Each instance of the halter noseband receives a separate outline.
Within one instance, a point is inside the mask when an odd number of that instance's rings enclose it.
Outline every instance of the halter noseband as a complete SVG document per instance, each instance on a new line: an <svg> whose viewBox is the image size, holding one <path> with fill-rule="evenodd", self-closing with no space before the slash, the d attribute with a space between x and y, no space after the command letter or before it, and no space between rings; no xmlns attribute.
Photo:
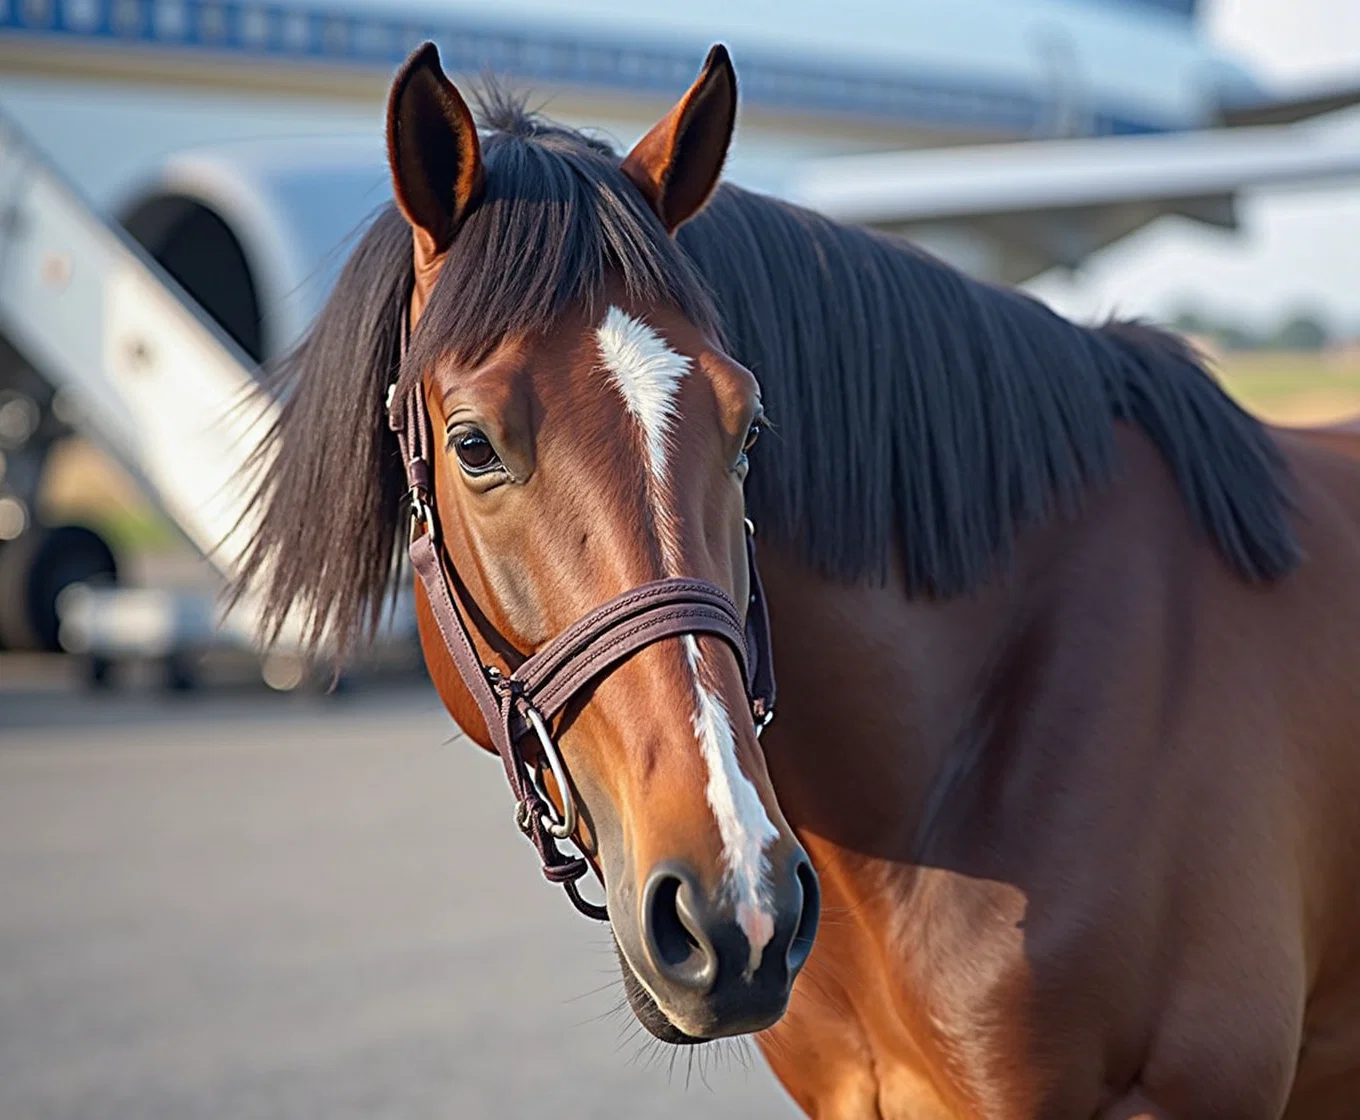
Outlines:
<svg viewBox="0 0 1360 1120"><path fill-rule="evenodd" d="M397 414L389 391L389 423L397 437L406 472L412 520L409 555L449 655L484 720L516 801L515 822L536 847L547 880L562 884L575 907L590 918L609 920L606 908L583 899L576 883L590 868L585 858L563 854L556 841L573 836L578 820L569 778L548 724L576 693L643 647L668 637L704 633L718 636L732 648L741 667L758 737L774 715L775 689L767 608L756 562L753 525L745 523L750 596L744 615L723 589L705 580L674 577L646 583L617 595L575 622L528 658L508 676L481 661L464 619L467 612L439 542L431 463L432 431L423 389L418 382ZM531 731L536 735L565 806L561 819L519 749L519 740Z"/></svg>

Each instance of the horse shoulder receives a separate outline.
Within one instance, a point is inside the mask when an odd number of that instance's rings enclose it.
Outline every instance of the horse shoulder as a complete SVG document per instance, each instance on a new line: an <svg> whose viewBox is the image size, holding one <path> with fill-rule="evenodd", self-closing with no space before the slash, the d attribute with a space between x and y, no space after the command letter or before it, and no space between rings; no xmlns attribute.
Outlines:
<svg viewBox="0 0 1360 1120"><path fill-rule="evenodd" d="M791 820L812 826L808 841L828 890L867 933L835 954L838 971L857 959L887 971L845 986L870 1051L882 1115L919 1108L921 1079L947 1086L978 1116L1093 1115L1145 1097L1170 1115L1277 1116L1303 1048L1299 1077L1360 1067L1360 1040L1342 1032L1360 1001L1360 976L1347 971L1338 947L1359 924L1360 824L1353 809L1360 771L1353 729L1360 725L1360 638L1360 469L1340 455L1282 442L1296 477L1297 522L1306 558L1297 571L1270 585L1243 581L1193 523L1165 460L1141 433L1121 427L1116 481L1091 492L1081 513L1024 531L1009 573L984 592L942 604L892 599L891 589L820 588L773 563L776 619L785 619L781 668L792 684L782 738L771 741L771 770ZM872 732L846 740L840 727ZM836 862L851 870L834 886Z"/></svg>
<svg viewBox="0 0 1360 1120"><path fill-rule="evenodd" d="M1309 805L1299 803L1296 778L1317 762L1299 757L1304 738L1295 705L1272 686L1285 669L1278 632L1292 612L1269 603L1272 591L1244 583L1193 528L1169 471L1143 436L1122 433L1120 479L1064 527L1041 530L1022 543L1014 583L1027 602L975 716L972 738L955 744L966 755L938 813L953 823L937 829L917 858L948 873L929 918L968 966L943 965L930 986L939 1019L958 1025L956 1056L977 1086L1003 1086L994 1115L1009 1116L1004 1100L1039 1099L1038 1115L1088 1114L1136 1084L1161 1093L1176 1116L1183 1100L1195 1115L1273 1115L1290 1083L1299 1042L1312 934L1305 921L1306 874L1297 853ZM994 907L996 883L1009 884L1023 900L1020 916L980 922L977 898ZM999 1024L990 1034L967 1031L979 1023Z"/></svg>

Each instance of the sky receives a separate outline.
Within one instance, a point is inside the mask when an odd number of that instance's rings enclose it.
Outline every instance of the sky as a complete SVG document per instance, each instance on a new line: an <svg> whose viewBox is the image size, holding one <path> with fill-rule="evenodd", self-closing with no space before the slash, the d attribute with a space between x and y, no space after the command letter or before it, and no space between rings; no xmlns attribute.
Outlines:
<svg viewBox="0 0 1360 1120"><path fill-rule="evenodd" d="M1240 230L1232 232L1211 229L1181 219L1167 218L1095 256L1073 278L1051 273L1028 286L1064 312L1088 319L1119 313L1168 318L1186 307L1264 327L1297 310L1320 315L1333 329L1360 337L1360 182L1323 190L1279 190L1244 194L1239 205ZM1254 70L1283 88L1360 82L1360 0L1205 0L1206 34L1247 61ZM1360 146L1360 110L1345 113L1344 126Z"/></svg>

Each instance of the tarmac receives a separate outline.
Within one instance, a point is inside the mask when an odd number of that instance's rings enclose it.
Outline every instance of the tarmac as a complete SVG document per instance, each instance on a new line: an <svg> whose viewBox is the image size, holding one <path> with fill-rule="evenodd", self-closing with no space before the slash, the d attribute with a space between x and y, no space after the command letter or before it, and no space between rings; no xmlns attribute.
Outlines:
<svg viewBox="0 0 1360 1120"><path fill-rule="evenodd" d="M558 890L541 879L532 849L515 830L499 764L459 737L426 683L367 685L331 699L242 687L173 697L138 688L101 694L82 692L59 671L18 672L18 662L0 656L0 1116L7 1120L205 1120L643 1117L785 1117L797 1114L751 1043L678 1051L649 1041L625 1008L608 930L578 916Z"/></svg>

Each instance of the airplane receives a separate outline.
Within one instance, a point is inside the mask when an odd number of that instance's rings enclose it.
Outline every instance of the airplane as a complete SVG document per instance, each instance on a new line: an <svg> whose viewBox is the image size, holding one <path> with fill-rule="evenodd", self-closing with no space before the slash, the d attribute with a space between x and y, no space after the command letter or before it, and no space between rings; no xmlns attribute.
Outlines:
<svg viewBox="0 0 1360 1120"><path fill-rule="evenodd" d="M814 164L818 159L1016 141L1132 137L1293 125L1360 103L1360 85L1280 93L1204 36L1194 0L849 0L833 10L782 0L699 0L677 5L618 0L503 0L494 6L462 0L374 5L371 0L21 0L0 7L0 74L103 83L115 105L117 84L268 99L276 114L305 127L320 102L352 112L353 132L372 136L390 72L417 40L438 40L448 69L466 80L492 70L528 87L565 123L589 124L630 142L667 106L715 39L726 41L740 65L743 115L729 174L742 184L818 205L843 217L835 181L855 193L855 220L898 230L977 273L1016 283L1054 264L1069 266L1163 214L1173 213L1232 228L1234 189L1252 183L1325 179L1331 157L1290 155L1279 165L1279 132L1220 141L1219 183L1182 182L1175 197L1140 177L1137 197L1070 197L1061 208L1042 198L1050 173L1012 200L1001 175L987 207L971 195L968 213L915 212L921 186L898 178L883 185L884 161ZM1140 166L1176 144L1132 143L1097 148L1109 183L1117 182L1127 159ZM194 147L212 144L214 120L195 103L183 125ZM952 194L952 159L909 167ZM869 208L854 180L873 166L881 201ZM1047 154L997 153L1009 165L1044 166ZM98 114L102 107L74 102L70 116ZM1066 146L1064 167L1084 166L1078 150ZM47 115L57 163L69 163ZM1228 156L1270 146L1269 159ZM234 117L220 128L235 137L243 125ZM106 132L121 124L103 108ZM135 153L132 131L119 147Z"/></svg>
<svg viewBox="0 0 1360 1120"><path fill-rule="evenodd" d="M634 0L504 0L493 8L457 0L439 5L176 0L21 0L0 7L0 102L19 119L0 134L0 177L11 203L0 233L0 442L6 410L33 420L8 444L0 491L0 551L0 643L81 647L96 667L130 649L151 648L171 658L184 641L205 642L223 621L204 606L89 589L57 608L66 587L114 577L108 547L82 533L33 524L35 481L52 443L74 428L93 438L125 466L195 545L229 575L240 505L228 485L250 448L252 425L222 421L228 405L254 385L255 369L300 336L323 299L344 241L386 195L379 111L391 71L414 42L433 37L460 82L492 69L531 87L559 120L604 127L625 145L645 129L689 82L711 40L727 41L738 63L744 108L730 177L844 219L902 232L976 274L1016 283L1057 264L1068 266L1165 213L1232 227L1236 193L1253 185L1320 181L1360 174L1360 157L1324 117L1360 101L1360 87L1274 92L1202 36L1193 0L846 0L830 15L783 0L700 0L646 9ZM178 124L196 147L157 162L116 196L93 178L74 183L52 163L81 167L79 145L91 118L135 149L136 131L118 99L144 89L190 93ZM207 98L288 119L303 131L322 105L349 115L353 136L213 144L242 129L202 110ZM86 129L67 133L33 110L32 88L54 90L53 80L80 83L67 104ZM40 144L24 135L25 109L46 125ZM174 127L173 99L158 109L158 124Z"/></svg>
<svg viewBox="0 0 1360 1120"><path fill-rule="evenodd" d="M504 0L493 6L461 0L378 5L372 0L331 0L326 4L252 0L21 0L0 7L0 70L9 75L24 73L222 89L380 104L389 71L420 38L440 41L449 72L507 74L561 99L567 118L585 108L642 122L693 72L708 45L721 38L740 60L746 126L775 126L821 144L899 148L989 139L1142 133L1237 125L1288 123L1356 103L1356 88L1317 90L1281 97L1203 36L1196 21L1199 0L851 0L830 10L777 0L692 0L684 5L640 4L626 0Z"/></svg>

